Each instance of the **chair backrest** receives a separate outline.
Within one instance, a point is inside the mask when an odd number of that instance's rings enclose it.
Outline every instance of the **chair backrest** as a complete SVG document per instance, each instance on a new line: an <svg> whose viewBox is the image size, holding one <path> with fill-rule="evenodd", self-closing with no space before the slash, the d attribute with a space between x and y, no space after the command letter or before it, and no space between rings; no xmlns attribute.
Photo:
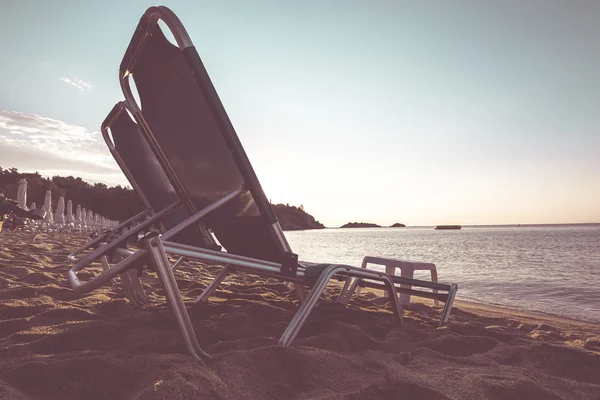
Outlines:
<svg viewBox="0 0 600 400"><path fill-rule="evenodd" d="M146 207L155 213L160 211L179 200L176 193L155 156L136 123L129 114L126 103L120 102L115 105L103 123L101 130L104 138L115 160L134 189ZM196 227L189 227L173 239L186 244L211 248L215 248L207 234ZM191 215L186 206L182 205L165 215L161 221L161 231L167 231L183 221Z"/></svg>
<svg viewBox="0 0 600 400"><path fill-rule="evenodd" d="M122 88L133 115L176 192L192 212L199 210L241 187L248 189L236 198L207 216L203 223L212 230L222 245L231 253L278 262L283 262L293 256L281 228L234 129L203 65L185 30L175 15L165 7L152 7L142 17L120 67ZM166 38L157 21L163 20L176 38L178 46L171 44ZM131 88L132 78L138 93L140 105L136 101Z"/></svg>

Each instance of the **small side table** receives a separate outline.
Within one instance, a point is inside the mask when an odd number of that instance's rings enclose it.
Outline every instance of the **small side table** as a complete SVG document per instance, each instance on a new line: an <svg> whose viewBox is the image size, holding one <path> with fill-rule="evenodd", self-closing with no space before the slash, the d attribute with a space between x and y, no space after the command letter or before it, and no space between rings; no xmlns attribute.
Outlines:
<svg viewBox="0 0 600 400"><path fill-rule="evenodd" d="M413 279L415 270L429 270L431 274L431 282L438 282L436 266L434 263L415 261L403 260L369 256L365 256L362 263L361 268L367 268L367 264L376 264L385 266L385 272L390 275L395 275L396 268L400 268L400 276L403 277ZM410 294L401 293L399 297L400 305L407 306L410 302ZM401 285L401 288L411 289L411 285ZM438 300L434 300L434 304L437 306L440 302ZM439 291L434 290L434 294Z"/></svg>

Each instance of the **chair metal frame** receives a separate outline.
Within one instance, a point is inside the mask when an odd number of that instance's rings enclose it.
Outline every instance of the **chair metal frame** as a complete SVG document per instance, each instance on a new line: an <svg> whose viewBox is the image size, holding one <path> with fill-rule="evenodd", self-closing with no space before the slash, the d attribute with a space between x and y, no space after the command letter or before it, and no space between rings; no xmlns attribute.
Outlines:
<svg viewBox="0 0 600 400"><path fill-rule="evenodd" d="M156 215L157 211L153 207L149 198L135 178L135 176L127 166L127 164L116 147L111 134L111 129L114 122L119 118L121 114L126 112L132 114L126 102L121 101L115 105L103 122L101 128L102 135L113 157L145 206L145 210L115 227L107 230L90 242L68 255L68 259L73 262L78 262L77 256L86 250L97 246L103 242L108 242L119 236L122 230L142 221L150 216ZM138 305L143 305L149 302L145 294L138 274L125 270L120 276L122 286L129 300ZM204 241L210 246L217 248L218 246L211 233L199 222L196 227L201 233ZM198 301L206 301L213 292L218 288L218 284L232 271L226 267L217 276L219 280L212 290L203 292L204 296L199 297ZM108 257L104 256L100 259L104 269L110 268ZM156 219L154 226L160 226L161 233L167 231L160 219ZM239 274L244 284L247 284L247 278L243 272ZM182 256L173 267L175 270L184 259ZM114 253L111 259L117 261L121 260ZM153 226L146 223L143 227ZM137 230L137 234L146 230ZM132 237L133 233L127 237Z"/></svg>
<svg viewBox="0 0 600 400"><path fill-rule="evenodd" d="M180 199L159 212L149 215L149 209L132 218L147 218L128 231L78 260L74 257L82 250L69 257L77 263L67 274L74 292L84 293L103 285L117 275L129 276L132 268L142 262L151 265L156 271L165 290L167 299L175 315L178 325L190 354L199 361L210 357L200 347L175 279L168 254L209 263L217 263L227 265L205 291L201 297L208 297L227 274L235 269L294 283L297 288L310 283L312 287L279 340L280 345L289 346L296 337L329 281L335 277L347 280L337 301L347 302L352 293L349 289L355 285L373 284L387 291L394 316L398 323L402 322L402 310L396 293L404 289L396 287L401 284L447 291L449 294L437 294L411 289L411 294L434 298L447 302L440 321L447 321L456 292L457 286L391 276L383 272L339 264L321 265L322 269L316 278L306 272L313 263L297 263L291 275L285 262L275 262L177 243L169 240L185 229L198 224L205 217L241 194L250 190L259 208L266 198L235 133L227 132L226 140L237 140L236 146L247 164L237 167L246 168L244 178L248 184L229 193L200 210L196 210L195 206L167 157L160 147L134 98L129 81L131 64L139 54L139 45L148 34L151 28L161 20L169 27L182 51L194 47L179 19L167 7L150 7L141 19L120 69L120 81L126 100L121 109L130 111ZM183 203L193 214L174 227L161 234L155 231L148 232L141 241L141 249L133 251L122 247L130 238L158 223L164 215ZM121 258L117 263L86 282L82 282L76 274L95 260L104 258L109 254L115 254ZM270 224L270 231L283 251L291 253L291 248L268 202L263 207ZM214 103L221 106L210 111L217 114L224 125L230 122L209 80L203 83L203 94L209 96ZM125 172L127 168L107 139L107 132L105 138L117 161ZM132 176L127 177L135 188L136 184ZM233 129L228 126L219 126L224 130Z"/></svg>
<svg viewBox="0 0 600 400"><path fill-rule="evenodd" d="M134 252L121 247L130 237L137 234L180 204L176 202L114 240L95 250L81 259L77 263L68 273L70 283L76 293L84 293L95 289L108 282L117 275L122 275L135 263L148 260L157 272L166 292L167 299L172 308L188 349L193 356L200 360L209 356L201 350L173 274L172 267L166 254L170 254L206 262L226 264L249 272L298 283L305 283L306 272L304 267L299 267L297 277L289 277L281 274L282 265L278 263L191 246L167 241L175 235L242 193L245 189L241 188L227 195L198 212L167 232L161 235L157 232L148 233L143 240L143 248ZM331 264L322 272L280 339L279 344L288 347L296 336L311 312L329 281L336 275L377 280L383 282L388 292L394 314L398 323L402 323L402 310L399 304L395 285L391 276L381 272L343 265ZM104 257L113 251L124 258L117 264L85 282L81 281L76 274L95 260Z"/></svg>

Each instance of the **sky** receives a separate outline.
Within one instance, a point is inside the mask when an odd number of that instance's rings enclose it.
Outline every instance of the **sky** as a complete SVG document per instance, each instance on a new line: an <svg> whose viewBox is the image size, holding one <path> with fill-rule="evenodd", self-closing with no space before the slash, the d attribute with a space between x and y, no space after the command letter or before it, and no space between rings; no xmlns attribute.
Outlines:
<svg viewBox="0 0 600 400"><path fill-rule="evenodd" d="M390 225L397 222L408 225L566 223L600 222L600 1L380 1L186 1L172 0L164 3L180 17L196 46L270 201L300 206L330 228L352 221ZM99 132L101 123L116 102L123 99L118 82L118 66L141 15L152 3L137 1L0 0L0 166L49 175L71 175L111 185L128 183L111 157Z"/></svg>

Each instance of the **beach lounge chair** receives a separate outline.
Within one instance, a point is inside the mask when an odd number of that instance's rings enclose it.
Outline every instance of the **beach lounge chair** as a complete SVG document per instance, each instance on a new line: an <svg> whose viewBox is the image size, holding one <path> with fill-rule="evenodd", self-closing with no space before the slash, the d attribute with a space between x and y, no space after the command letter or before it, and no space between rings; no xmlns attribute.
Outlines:
<svg viewBox="0 0 600 400"><path fill-rule="evenodd" d="M102 124L101 131L104 139L115 160L142 201L145 207L144 211L120 226L127 226L144 221L147 217L155 215L169 205L177 201L177 196L161 167L135 122L130 116L127 104L122 101L115 105ZM197 224L178 234L173 240L182 243L220 250L221 248L201 224ZM143 229L140 234L151 229L157 229L161 232L168 231L191 215L183 204L168 213L147 228ZM124 275L121 280L128 298L133 302L141 305L147 303L147 299L144 293L137 273L130 269L128 274ZM97 247L98 242L110 242L124 233L117 229L105 231L94 243L88 244L70 254L71 261L76 261L76 256L91 247ZM246 276L241 272L242 281L246 284ZM106 266L108 259L103 259L102 263ZM180 258L178 263L184 260Z"/></svg>
<svg viewBox="0 0 600 400"><path fill-rule="evenodd" d="M278 343L288 346L297 335L330 279L337 277L342 279L361 278L360 284L386 288L396 320L402 322L402 310L398 303L397 286L404 285L439 290L438 294L413 289L411 294L434 298L445 302L440 323L445 323L450 313L457 286L391 276L382 272L335 264L299 263L297 255L293 253L226 113L190 39L178 18L166 7L151 7L142 17L121 64L120 77L127 104L139 129L176 194L174 201L143 221L135 228L83 257L67 274L74 291L82 293L92 290L141 263L146 262L158 273L188 349L195 358L209 357L200 347L174 277L168 254L209 263L225 264L222 275L239 270L311 287ZM148 232L140 242L141 249L134 251L122 247L128 238L148 228L183 205L191 215L161 234L156 231ZM112 252L124 257L113 266L86 282L81 281L76 274L95 260ZM208 237L215 236L226 251L215 249L213 245L202 240L196 244L183 243L179 235L197 226L200 221ZM177 41L177 46L172 45L165 37L158 24L160 19L168 26ZM137 104L130 85L133 77L141 101ZM212 285L205 292L213 291L216 286Z"/></svg>
<svg viewBox="0 0 600 400"><path fill-rule="evenodd" d="M92 241L72 252L68 257L70 261L77 262L77 257L89 249L99 247L99 245L113 241L132 228L177 201L177 195L136 124L129 115L126 102L120 102L115 105L102 124L101 131L104 139L115 160L145 206L145 210L115 227L100 233ZM122 240L122 248L129 238L134 240L139 235L152 229L156 229L165 232L190 216L185 206L181 205L168 212L151 224L146 224L137 232L131 234ZM137 268L129 270L121 275L121 283L129 300L138 305L142 305L148 302L143 290L138 274L142 264L138 264ZM173 240L192 245L198 245L219 250L221 249L204 230L201 225L189 228L186 232L181 233ZM101 262L105 270L109 267L109 257L101 257ZM118 259L113 251L110 258L113 262Z"/></svg>

